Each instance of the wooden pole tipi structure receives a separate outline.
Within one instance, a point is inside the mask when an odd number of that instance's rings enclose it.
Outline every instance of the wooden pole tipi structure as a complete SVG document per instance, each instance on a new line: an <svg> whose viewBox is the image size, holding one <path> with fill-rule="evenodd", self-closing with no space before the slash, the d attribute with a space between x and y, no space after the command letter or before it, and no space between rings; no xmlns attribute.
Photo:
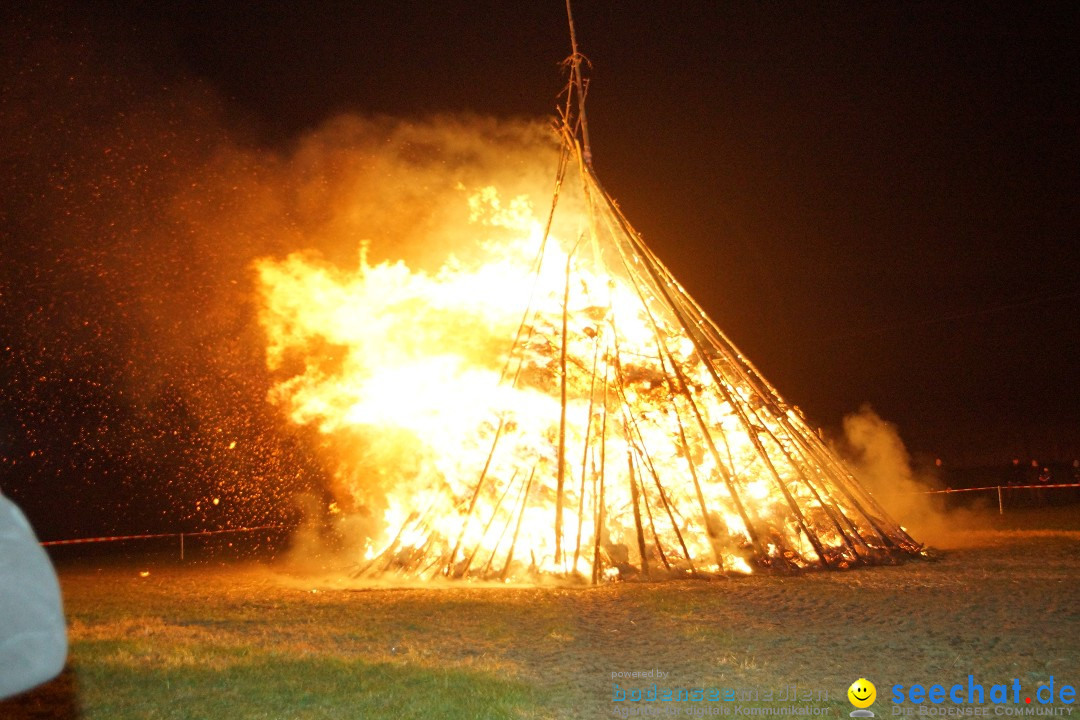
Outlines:
<svg viewBox="0 0 1080 720"><path fill-rule="evenodd" d="M475 458L475 472L465 483L448 484L441 501L416 508L385 547L361 565L359 576L389 572L412 577L465 577L500 580L548 575L576 577L594 583L616 578L697 576L765 570L835 569L897 561L923 551L858 482L846 466L705 313L637 233L593 171L584 104L587 88L568 0L572 53L566 62L570 78L556 124L562 147L548 222L534 261L535 275L527 306L506 357L500 383L556 399L558 409L539 433L522 412L508 409L491 420L483 455ZM550 236L562 189L576 181L587 210L587 224L571 242L553 243Z"/></svg>

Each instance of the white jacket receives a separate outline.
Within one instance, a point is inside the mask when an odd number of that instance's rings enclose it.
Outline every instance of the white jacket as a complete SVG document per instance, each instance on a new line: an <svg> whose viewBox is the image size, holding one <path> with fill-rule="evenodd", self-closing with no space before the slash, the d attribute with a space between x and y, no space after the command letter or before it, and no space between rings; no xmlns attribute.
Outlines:
<svg viewBox="0 0 1080 720"><path fill-rule="evenodd" d="M20 693L53 678L63 670L67 654L67 637L58 581L50 561L22 512L9 500L0 493L0 699Z"/></svg>

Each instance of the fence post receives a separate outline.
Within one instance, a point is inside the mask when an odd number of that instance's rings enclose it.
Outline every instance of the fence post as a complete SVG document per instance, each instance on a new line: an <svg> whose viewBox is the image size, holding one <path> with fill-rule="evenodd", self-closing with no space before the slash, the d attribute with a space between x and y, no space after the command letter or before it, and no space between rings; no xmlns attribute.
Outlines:
<svg viewBox="0 0 1080 720"><path fill-rule="evenodd" d="M180 559L184 561L184 533L181 532L179 535L180 539ZM999 491L1000 494L1000 488Z"/></svg>
<svg viewBox="0 0 1080 720"><path fill-rule="evenodd" d="M997 487L997 491L999 506L999 515L1003 515L1002 489L1000 485Z"/></svg>

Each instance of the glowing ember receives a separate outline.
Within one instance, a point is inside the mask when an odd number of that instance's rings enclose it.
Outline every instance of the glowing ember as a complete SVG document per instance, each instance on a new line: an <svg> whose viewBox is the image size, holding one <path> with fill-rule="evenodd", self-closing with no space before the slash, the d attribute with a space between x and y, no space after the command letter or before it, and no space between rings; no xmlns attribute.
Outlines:
<svg viewBox="0 0 1080 720"><path fill-rule="evenodd" d="M337 461L341 511L370 519L368 537L359 552L360 572L426 577L442 575L518 579L545 573L591 577L594 582L633 574L748 573L756 567L850 566L919 551L917 545L883 514L815 435L708 320L643 244L581 163L581 196L562 203L550 233L525 196L505 200L493 186L462 194L472 225L506 233L467 261L450 256L434 274L413 270L401 262L370 264L362 246L358 268L345 272L304 253L258 262L268 363L281 379L270 394L295 423L317 427Z"/></svg>

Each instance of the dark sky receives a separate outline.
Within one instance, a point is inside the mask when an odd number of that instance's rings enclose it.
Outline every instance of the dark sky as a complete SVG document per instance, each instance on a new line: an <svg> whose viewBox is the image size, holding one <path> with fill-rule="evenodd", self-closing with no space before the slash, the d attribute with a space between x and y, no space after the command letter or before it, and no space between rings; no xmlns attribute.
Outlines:
<svg viewBox="0 0 1080 720"><path fill-rule="evenodd" d="M1049 453L1068 460L1080 451L1080 203L1080 6L1075 3L658 2L579 0L575 5L581 50L593 61L588 108L596 171L659 256L781 392L826 427L867 402L898 427L912 450L959 463ZM201 440L162 451L159 444L192 431L180 389L158 388L155 408L131 408L115 389L146 369L94 361L105 344L115 351L117 337L94 333L69 311L81 303L99 303L113 315L133 300L104 290L72 290L68 301L55 293L80 277L60 264L73 245L60 240L56 216L109 228L109 202L69 201L55 169L84 163L79 150L104 129L124 124L129 167L161 168L161 155L131 127L145 117L152 137L185 138L169 147L186 162L209 162L200 123L221 127L259 151L286 150L298 137L340 113L413 117L456 111L507 117L547 117L555 107L568 40L562 0L539 2L77 3L4 10L3 201L5 373L3 456L9 485L48 494L90 462L117 476L133 473L124 458L137 457L141 477L172 473L179 462L192 477L218 462ZM102 449L86 436L108 412L122 428L143 428L152 416L157 449ZM280 441L264 452L290 468L303 464L302 451ZM153 201L134 194L116 212L153 214ZM239 400L225 415L256 412ZM151 480L133 494L158 492Z"/></svg>

